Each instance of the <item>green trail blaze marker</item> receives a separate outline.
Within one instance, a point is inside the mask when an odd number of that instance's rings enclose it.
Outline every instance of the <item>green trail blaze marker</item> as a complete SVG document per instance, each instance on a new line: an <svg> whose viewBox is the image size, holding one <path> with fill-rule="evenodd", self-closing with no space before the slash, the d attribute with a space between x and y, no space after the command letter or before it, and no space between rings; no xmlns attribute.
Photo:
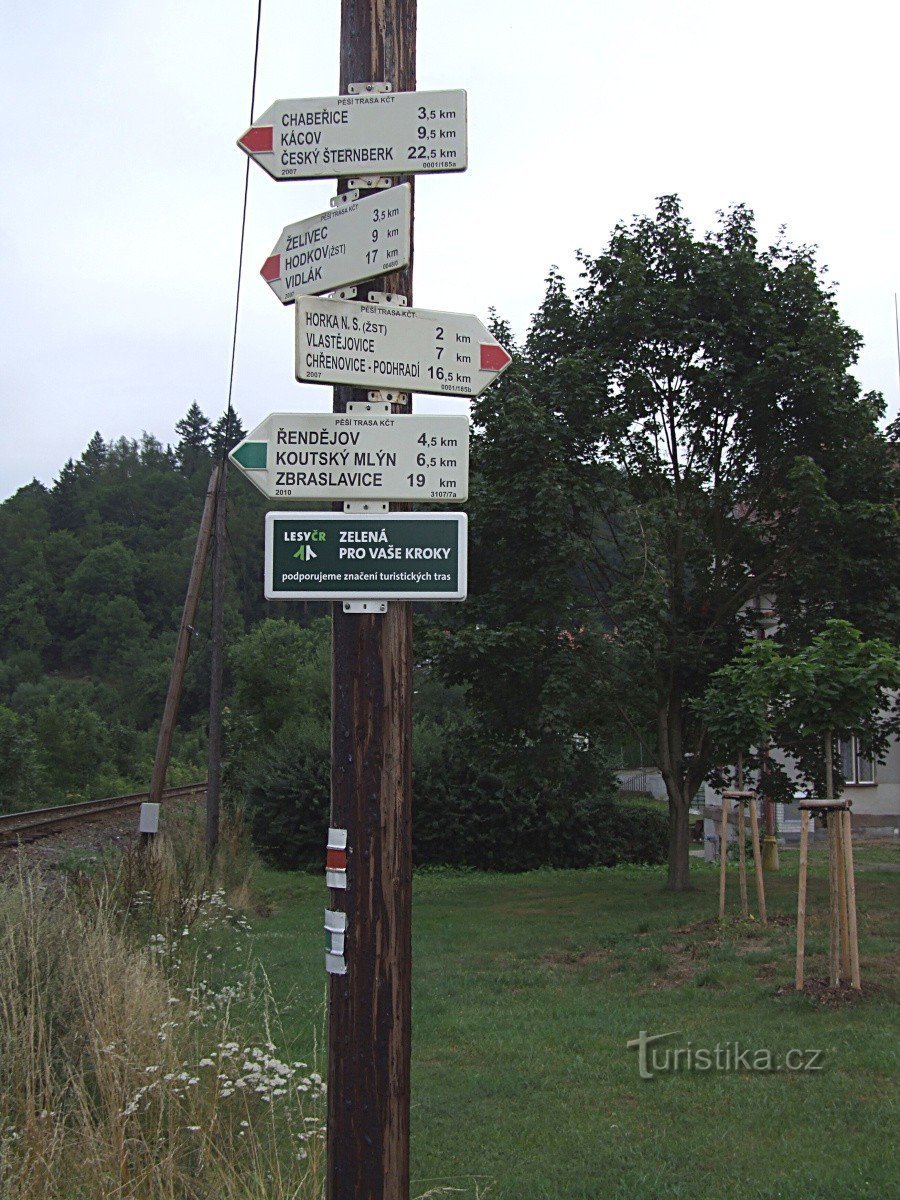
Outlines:
<svg viewBox="0 0 900 1200"><path fill-rule="evenodd" d="M380 515L275 512L266 515L265 599L324 600L361 599L404 600L464 600L467 593L467 519L464 513L391 513Z"/></svg>
<svg viewBox="0 0 900 1200"><path fill-rule="evenodd" d="M253 442L245 441L232 451L230 457L241 466L246 469L267 469L267 442L261 441Z"/></svg>

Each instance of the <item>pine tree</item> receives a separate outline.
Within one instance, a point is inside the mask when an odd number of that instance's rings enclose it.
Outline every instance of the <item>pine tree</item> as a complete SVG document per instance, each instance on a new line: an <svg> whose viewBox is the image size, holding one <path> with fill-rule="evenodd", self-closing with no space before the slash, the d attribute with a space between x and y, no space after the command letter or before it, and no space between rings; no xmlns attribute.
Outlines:
<svg viewBox="0 0 900 1200"><path fill-rule="evenodd" d="M210 421L205 417L196 402L192 402L184 417L176 423L175 430L179 437L176 447L176 455L182 471L186 474L191 475L209 464L211 451L212 429Z"/></svg>
<svg viewBox="0 0 900 1200"><path fill-rule="evenodd" d="M222 415L212 428L211 441L212 451L215 456L221 455L224 447L226 453L230 451L246 436L246 432L239 417L232 408L229 413Z"/></svg>
<svg viewBox="0 0 900 1200"><path fill-rule="evenodd" d="M81 457L80 464L83 468L85 474L89 476L95 476L101 471L108 459L109 448L102 437L99 431L95 431Z"/></svg>

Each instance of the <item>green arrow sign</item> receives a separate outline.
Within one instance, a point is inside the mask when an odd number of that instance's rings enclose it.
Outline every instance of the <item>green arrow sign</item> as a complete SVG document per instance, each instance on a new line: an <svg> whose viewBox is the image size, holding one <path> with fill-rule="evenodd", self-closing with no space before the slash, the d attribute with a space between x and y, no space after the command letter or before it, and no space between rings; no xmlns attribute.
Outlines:
<svg viewBox="0 0 900 1200"><path fill-rule="evenodd" d="M232 451L230 455L231 459L246 469L267 469L267 441L244 441Z"/></svg>

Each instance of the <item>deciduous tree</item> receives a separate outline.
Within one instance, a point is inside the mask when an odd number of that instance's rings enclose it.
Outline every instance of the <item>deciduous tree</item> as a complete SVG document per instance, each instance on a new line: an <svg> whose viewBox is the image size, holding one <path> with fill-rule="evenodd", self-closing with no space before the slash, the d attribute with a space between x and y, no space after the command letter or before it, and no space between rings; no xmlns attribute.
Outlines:
<svg viewBox="0 0 900 1200"><path fill-rule="evenodd" d="M861 338L841 321L834 294L811 249L781 240L769 249L759 246L752 213L741 205L722 215L718 229L702 238L693 232L676 197L661 198L655 214L618 226L600 256L582 255L583 287L571 298L558 274L551 275L544 304L532 324L520 376L528 404L542 411L548 463L537 453L530 461L536 488L548 481L549 462L558 468L556 525L574 552L570 571L605 638L595 638L596 668L639 725L652 718L670 813L669 887L689 886L688 807L713 762L713 739L696 701L717 669L732 659L753 627L753 600L761 591L784 596L783 634L800 642L828 615L842 615L849 606L859 626L891 621L890 598L865 594L864 575L876 564L879 579L897 581L897 515L882 467L888 463L878 395L862 396L852 372ZM516 467L507 442L522 437L518 413L505 425L500 411L492 442L481 441L499 475ZM483 536L503 546L523 528L515 511L503 514ZM854 529L864 540L847 541Z"/></svg>

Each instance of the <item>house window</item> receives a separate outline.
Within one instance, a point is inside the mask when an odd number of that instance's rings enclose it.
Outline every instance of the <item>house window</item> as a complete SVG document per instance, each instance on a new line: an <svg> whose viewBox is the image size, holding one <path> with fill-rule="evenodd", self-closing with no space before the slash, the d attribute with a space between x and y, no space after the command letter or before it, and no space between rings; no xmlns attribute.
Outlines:
<svg viewBox="0 0 900 1200"><path fill-rule="evenodd" d="M862 753L859 740L856 736L848 739L840 739L837 744L841 767L841 771L847 784L875 784L875 764L872 758Z"/></svg>

